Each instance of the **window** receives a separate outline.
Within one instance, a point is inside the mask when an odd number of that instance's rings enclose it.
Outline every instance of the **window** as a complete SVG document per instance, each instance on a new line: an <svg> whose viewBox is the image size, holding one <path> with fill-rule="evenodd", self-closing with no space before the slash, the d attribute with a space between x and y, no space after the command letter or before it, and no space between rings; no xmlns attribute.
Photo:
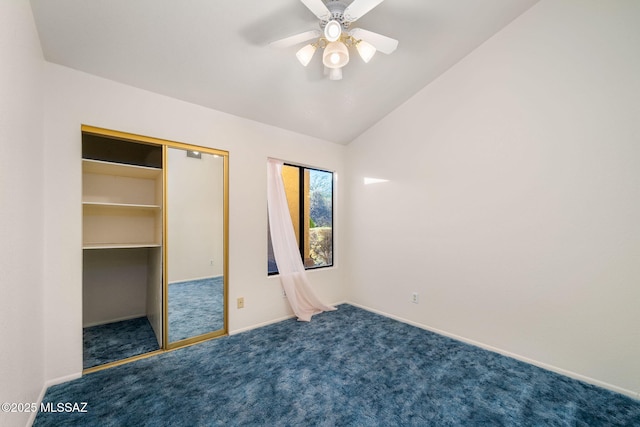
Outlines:
<svg viewBox="0 0 640 427"><path fill-rule="evenodd" d="M282 169L282 175L289 208L296 237L299 243L301 257L306 269L310 269L333 266L333 173L317 169L285 164ZM268 274L278 274L272 247L270 233L268 230Z"/></svg>

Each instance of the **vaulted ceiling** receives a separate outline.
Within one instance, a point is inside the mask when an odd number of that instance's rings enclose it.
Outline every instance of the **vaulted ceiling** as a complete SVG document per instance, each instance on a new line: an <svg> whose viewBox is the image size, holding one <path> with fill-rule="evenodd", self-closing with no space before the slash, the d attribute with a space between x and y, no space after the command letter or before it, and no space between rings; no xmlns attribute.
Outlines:
<svg viewBox="0 0 640 427"><path fill-rule="evenodd" d="M432 81L537 2L533 0L386 0L358 21L357 26L400 40L398 48L392 55L377 54L367 65L355 53L344 69L342 81L331 81L325 77L319 54L305 68L295 59L298 46L282 49L269 48L268 42L318 27L318 19L298 0L30 0L45 59L51 62L143 89L271 125L342 144L348 143Z"/></svg>

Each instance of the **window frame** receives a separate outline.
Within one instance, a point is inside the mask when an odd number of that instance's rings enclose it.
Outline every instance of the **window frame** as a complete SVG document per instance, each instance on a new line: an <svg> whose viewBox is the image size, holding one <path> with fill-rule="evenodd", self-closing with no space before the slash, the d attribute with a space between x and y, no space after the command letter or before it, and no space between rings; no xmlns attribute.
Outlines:
<svg viewBox="0 0 640 427"><path fill-rule="evenodd" d="M335 201L335 172L315 167L285 162L284 161L283 166L298 168L298 190L299 228L298 247L300 255L305 271L310 270L316 270L324 268L329 268L335 265L333 254L334 250L334 215L335 211L334 207ZM305 170L331 174L331 252L331 264L306 266L305 262L305 233L301 231L305 225L309 229L309 224L304 224L305 205L311 201L304 197L305 189L304 181L305 179ZM276 271L269 271L267 262L267 270L268 276L274 276L280 274L276 267ZM267 244L271 246L270 230L268 226L268 240Z"/></svg>

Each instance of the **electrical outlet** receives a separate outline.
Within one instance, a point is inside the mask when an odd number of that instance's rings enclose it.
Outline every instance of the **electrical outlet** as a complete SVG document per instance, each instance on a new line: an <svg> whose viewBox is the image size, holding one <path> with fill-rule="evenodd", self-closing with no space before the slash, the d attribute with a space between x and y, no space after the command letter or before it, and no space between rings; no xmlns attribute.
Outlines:
<svg viewBox="0 0 640 427"><path fill-rule="evenodd" d="M284 289L282 289L282 298L286 298L286 293Z"/></svg>
<svg viewBox="0 0 640 427"><path fill-rule="evenodd" d="M239 297L238 299L237 297L237 308L240 309L244 308L244 299L243 297Z"/></svg>
<svg viewBox="0 0 640 427"><path fill-rule="evenodd" d="M415 304L418 304L419 302L419 294L417 292L413 292L415 293L412 293L411 302Z"/></svg>
<svg viewBox="0 0 640 427"><path fill-rule="evenodd" d="M214 266L214 261L212 258L210 261L210 266Z"/></svg>

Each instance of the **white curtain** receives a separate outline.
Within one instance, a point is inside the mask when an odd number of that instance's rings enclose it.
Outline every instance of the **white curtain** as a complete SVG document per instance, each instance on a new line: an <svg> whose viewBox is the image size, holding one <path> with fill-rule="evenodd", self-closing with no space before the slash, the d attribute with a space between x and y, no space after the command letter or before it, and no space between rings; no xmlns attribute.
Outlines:
<svg viewBox="0 0 640 427"><path fill-rule="evenodd" d="M301 257L288 207L284 185L281 173L284 162L268 158L267 172L268 176L268 189L267 193L268 203L268 213L272 245L280 279L287 298L294 313L300 321L310 321L312 316L321 312L334 310L337 308L323 304L316 296L307 277Z"/></svg>

